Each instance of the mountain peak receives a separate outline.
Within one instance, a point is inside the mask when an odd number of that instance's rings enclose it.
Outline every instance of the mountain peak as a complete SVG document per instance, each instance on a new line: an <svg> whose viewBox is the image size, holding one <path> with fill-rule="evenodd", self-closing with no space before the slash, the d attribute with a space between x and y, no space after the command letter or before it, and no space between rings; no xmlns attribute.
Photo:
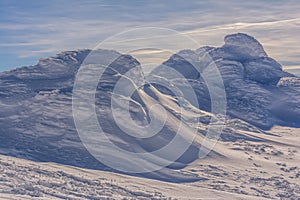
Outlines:
<svg viewBox="0 0 300 200"><path fill-rule="evenodd" d="M237 34L233 34L225 36L224 40L225 44L223 47L226 48L227 51L237 55L244 60L249 60L257 58L266 57L267 57L267 53L265 51L263 47L255 38L244 33L235 33Z"/></svg>
<svg viewBox="0 0 300 200"><path fill-rule="evenodd" d="M68 51L64 51L59 53L54 56L39 59L39 61L38 65L42 65L53 64L53 62L57 62L59 63L66 62L64 63L74 64L81 61L89 54L91 50L87 49L79 49L81 50Z"/></svg>

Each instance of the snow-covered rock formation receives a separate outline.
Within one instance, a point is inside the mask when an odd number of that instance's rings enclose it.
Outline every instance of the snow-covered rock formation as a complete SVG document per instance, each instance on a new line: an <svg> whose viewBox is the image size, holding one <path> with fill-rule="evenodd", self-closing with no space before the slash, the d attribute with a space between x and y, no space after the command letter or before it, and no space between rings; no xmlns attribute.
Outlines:
<svg viewBox="0 0 300 200"><path fill-rule="evenodd" d="M283 71L281 65L273 59L268 57L261 44L254 38L245 34L240 33L236 34L225 36L225 44L221 47L217 48L209 47L199 48L198 50L188 52L192 56L188 59L184 59L186 51L179 52L178 55L174 55L167 61L164 64L172 67L182 73L193 82L193 87L202 103L199 107L209 112L211 106L207 98L209 95L204 81L190 63L195 62L198 54L199 58L205 51L209 54L221 73L225 85L228 107L227 112L229 117L241 119L251 124L263 129L269 129L276 124L299 127L300 126L299 97L299 78L287 72ZM209 71L209 63L203 65L203 70ZM287 82L292 83L292 85L288 84ZM181 53L183 55L180 60ZM293 117L286 117L288 115ZM282 87L284 85L287 87Z"/></svg>
<svg viewBox="0 0 300 200"><path fill-rule="evenodd" d="M221 136L224 141L231 142L241 139L248 140L258 140L258 138L242 133L250 130L259 134L265 134L261 129L269 129L275 125L300 127L300 79L282 70L280 64L268 57L261 44L252 37L240 33L225 37L225 45L219 48L203 47L196 50L184 50L174 55L163 64L171 67L181 73L192 87L200 102L199 109L194 107L191 102L185 101L182 115L179 101L172 92L163 87L153 84L147 84L139 89L129 98L120 96L120 101L130 101L130 115L139 124L149 124L149 113L152 102L159 102L167 111L168 118L166 125L158 135L147 139L134 139L133 137L124 135L114 122L109 109L111 105L111 93L116 82L130 69L137 68L136 75L137 79L132 81L147 82L139 77L143 76L137 60L128 55L122 55L115 51L103 50L98 50L96 59L104 59L110 57L118 57L104 73L98 86L96 96L96 102L98 118L105 131L113 142L130 151L147 151L151 152L165 145L174 137L176 126L179 122L181 117L186 119L186 125L193 126L193 121L200 121L200 126L196 127L199 133L199 137L174 164L158 172L140 174L141 176L176 182L198 180L202 177L173 171L170 169L181 169L198 158L199 146L205 134L209 120L216 117L210 113L211 109L210 95L201 73L194 69L192 63L196 61L207 52L220 71L224 82L227 98L227 114L229 125ZM89 50L63 52L53 57L41 59L37 65L20 68L0 74L0 119L1 123L0 136L0 153L6 155L38 161L47 161L93 169L112 170L101 163L91 156L81 142L75 128L72 112L72 94L75 77L82 62L90 52ZM174 80L170 79L163 73L158 73L159 78L172 85L180 87L184 82L178 79ZM210 73L209 63L202 59L201 70ZM215 150L209 155L214 156L222 156L222 151ZM118 107L122 110L122 103ZM162 160L169 157L162 156Z"/></svg>

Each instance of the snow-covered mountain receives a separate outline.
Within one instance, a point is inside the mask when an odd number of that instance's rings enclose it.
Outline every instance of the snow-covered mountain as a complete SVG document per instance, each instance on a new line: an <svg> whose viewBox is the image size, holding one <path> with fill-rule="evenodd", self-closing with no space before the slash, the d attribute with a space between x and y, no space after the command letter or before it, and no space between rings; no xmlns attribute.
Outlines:
<svg viewBox="0 0 300 200"><path fill-rule="evenodd" d="M267 55L262 46L255 38L240 33L226 36L224 45L218 48L210 47L202 47L196 50L183 50L172 56L162 64L177 70L185 78L179 79L174 79L161 71L157 71L155 77L169 85L180 88L187 84L191 85L200 103L198 108L193 103L185 99L178 99L173 92L159 85L147 83L143 76L140 64L134 57L109 50L98 50L93 52L97 59L117 58L104 72L97 87L97 91L95 95L97 116L100 124L110 140L124 149L133 152L152 152L166 145L174 136L181 118L185 119L185 126L192 127L197 130L198 134L191 146L172 164L165 168L158 171L133 175L171 182L190 182L206 180L201 172L201 165L197 164L197 169L191 169L192 163L198 162L199 148L205 136L210 120L218 117L211 112L211 100L205 80L191 63L197 62L199 57L209 54L221 73L225 88L227 101L227 122L221 136L221 140L217 147L209 154L208 160L221 161L226 158L235 157L250 151L259 151L259 159L272 156L281 161L280 155L272 154L276 151L271 144L281 143L278 137L285 137L268 131L273 127L277 125L296 128L300 126L300 78L282 70L281 65ZM84 168L109 171L116 171L99 162L86 149L82 143L75 127L72 110L72 95L75 78L81 64L91 51L87 50L63 52L53 57L41 59L37 65L20 68L0 74L0 127L0 154L34 161L51 162ZM130 107L130 116L139 124L149 124L150 110L159 116L159 112L151 110L151 105L158 102L166 110L167 120L162 130L155 136L145 139L131 137L123 133L115 122L110 109L112 94L115 85L122 76L137 85L143 83L144 87L137 87L135 93L129 97L122 95L118 96L116 104L122 115L123 104L129 101ZM209 63L204 58L201 69L207 75L214 76ZM293 183L287 185L293 189L291 196L299 194L299 185ZM116 154L111 156L130 165L134 162ZM186 141L190 134L187 127L181 140ZM128 78L126 73L133 69L135 80ZM253 157L249 152L246 159L252 163ZM267 165L276 161L265 159L263 163ZM168 160L170 155L160 155L162 160ZM274 178L271 182L284 182L283 180ZM276 194L264 194L260 196L271 197ZM123 124L125 128L131 128L125 121ZM193 127L194 123L199 121L198 127ZM287 146L290 142L281 142ZM146 164L153 163L145 159ZM300 146L294 146L297 150Z"/></svg>
<svg viewBox="0 0 300 200"><path fill-rule="evenodd" d="M220 71L225 85L228 106L227 113L230 118L237 118L263 129L270 129L274 124L300 127L299 78L282 70L282 66L272 58L268 57L261 44L254 38L245 34L239 33L232 35L225 36L225 44L221 47L217 48L209 47L204 47L200 48L195 51L185 50L173 56L163 64L170 66L183 73L186 77L190 79L197 94L198 98L202 100L200 106L203 110L210 111L209 96L208 92L205 87L205 83L193 66L179 56L184 54L194 55L194 58L191 56L191 61L204 52L208 52ZM288 87L282 87L287 80L291 83ZM204 67L203 70L209 70ZM174 80L174 84L178 83Z"/></svg>

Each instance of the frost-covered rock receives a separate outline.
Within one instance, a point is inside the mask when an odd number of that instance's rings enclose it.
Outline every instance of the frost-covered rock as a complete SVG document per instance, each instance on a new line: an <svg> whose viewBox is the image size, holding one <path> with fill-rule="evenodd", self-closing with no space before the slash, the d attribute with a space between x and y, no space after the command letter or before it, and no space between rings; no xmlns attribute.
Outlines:
<svg viewBox="0 0 300 200"><path fill-rule="evenodd" d="M196 62L198 59L198 54L195 52L191 50L183 50L173 55L165 62L162 64L171 67L176 70L183 76L188 79L195 79L199 78L199 70L198 70L194 67L197 66L193 63ZM169 78L169 74L167 69L166 71L157 71L154 73L164 77ZM174 74L173 78L176 77ZM160 70L162 69L157 69Z"/></svg>
<svg viewBox="0 0 300 200"><path fill-rule="evenodd" d="M280 87L285 87L300 88L300 79L299 77L291 76L293 77L288 76L290 77L282 77L278 83L277 86Z"/></svg>
<svg viewBox="0 0 300 200"><path fill-rule="evenodd" d="M218 68L223 80L225 87L228 107L227 112L229 116L241 119L261 128L268 129L274 125L279 124L296 126L300 126L300 120L299 122L300 113L297 107L300 103L298 98L299 94L299 90L295 86L297 82L292 74L283 71L281 65L273 59L269 57L264 50L262 45L254 38L246 34L240 33L226 36L224 45L218 48L208 47L202 47L191 53L191 55L198 54L198 57L194 56L187 59L178 61L171 58L166 62L169 66L174 68L183 74L187 73L186 69L195 76L185 76L189 81L198 97L202 109L210 111L210 103L209 92L205 83L202 78L202 72L198 77L196 71L193 71L191 63L198 61L202 64L208 75L214 77L214 70L210 70L209 65L213 62ZM278 113L291 113L293 120L282 114ZM197 60L190 61L188 60L196 57ZM289 95L290 101L284 98ZM278 103L274 104L274 102L286 102L284 103ZM296 107L292 112L291 107ZM281 88L286 85L285 89Z"/></svg>
<svg viewBox="0 0 300 200"><path fill-rule="evenodd" d="M224 83L227 84L231 81L233 80L242 79L244 78L245 70L243 64L237 61L232 60L228 60L220 59L221 60L216 60L215 63L219 70L223 79Z"/></svg>
<svg viewBox="0 0 300 200"><path fill-rule="evenodd" d="M280 79L280 78L288 76L292 76L290 74L284 71L282 71L282 68L280 64L273 59L268 57L263 57L265 58L260 58L246 62L244 62L245 72L246 77L251 80L264 84L271 84L276 85Z"/></svg>
<svg viewBox="0 0 300 200"><path fill-rule="evenodd" d="M267 55L263 48L263 46L254 38L246 34L240 33L236 33L238 34L227 35L224 40L226 44L221 48L224 48L226 52L232 54L237 59L241 61L254 59L255 58L267 57Z"/></svg>
<svg viewBox="0 0 300 200"><path fill-rule="evenodd" d="M167 144L174 136L181 118L190 126L195 127L202 133L207 127L208 122L216 116L210 113L211 103L209 91L201 72L206 71L211 77L215 76L210 64L215 63L223 79L227 98L227 115L231 119L228 131L222 139L227 141L239 139L250 139L243 134L243 130L264 134L259 128L268 129L275 125L300 126L300 100L299 79L288 73L283 71L278 63L267 56L261 45L253 38L245 34L235 34L226 37L224 46L218 48L210 47L205 47L195 50L184 50L174 55L170 59L163 63L183 76L176 76L169 70L158 67L153 75L159 83L165 83L168 88L158 84L149 84L144 78L139 62L130 55L122 55L112 50L98 50L89 55L90 59L84 63L92 65L94 71L109 64L100 78L95 96L96 110L100 124L103 125L108 137L115 143L130 151L154 151ZM0 136L0 153L13 156L25 158L37 161L48 161L94 169L108 170L108 168L91 156L83 145L77 133L73 119L72 108L72 94L75 77L84 59L89 54L90 50L67 51L50 58L41 59L37 65L20 68L0 74L0 119L1 123ZM157 135L146 140L138 139L123 134L114 122L110 109L112 92L116 83L122 77L136 85L136 91L132 96L121 95L117 98L120 115L124 110L125 102L130 102L130 117L138 124L144 125L150 123L149 112L151 105L155 102L159 103L167 110L168 118L162 131ZM196 180L198 177L185 177L167 170L148 174L142 174L141 176L172 181L185 181ZM170 168L181 168L198 158L198 144L193 144ZM190 89L191 86L199 102L199 109L183 95L178 98L171 89ZM121 123L128 128L132 128L128 118ZM126 92L128 88L124 85L122 92ZM164 160L169 155L163 155ZM233 131L240 131L234 135ZM147 84L142 87L137 87L143 84ZM112 155L119 159L118 155ZM212 152L219 154L223 152ZM200 124L195 123L200 120Z"/></svg>

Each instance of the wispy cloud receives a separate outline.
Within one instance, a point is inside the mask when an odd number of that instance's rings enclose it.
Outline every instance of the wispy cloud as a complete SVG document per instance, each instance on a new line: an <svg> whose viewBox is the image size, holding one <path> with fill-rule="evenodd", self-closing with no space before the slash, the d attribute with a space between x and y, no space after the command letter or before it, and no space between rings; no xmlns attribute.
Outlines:
<svg viewBox="0 0 300 200"><path fill-rule="evenodd" d="M300 76L300 65L298 66L284 66L283 68L284 70L296 75Z"/></svg>
<svg viewBox="0 0 300 200"><path fill-rule="evenodd" d="M281 20L271 21L253 22L239 22L228 24L220 25L216 26L206 27L199 29L187 31L184 33L191 34L197 33L196 34L203 32L210 32L218 30L223 30L234 29L234 30L238 29L242 29L256 27L264 27L269 26L273 27L277 25L286 25L290 23L296 22L300 22L300 18L295 18L291 19Z"/></svg>
<svg viewBox="0 0 300 200"><path fill-rule="evenodd" d="M283 69L288 70L300 70L300 66L284 66Z"/></svg>

